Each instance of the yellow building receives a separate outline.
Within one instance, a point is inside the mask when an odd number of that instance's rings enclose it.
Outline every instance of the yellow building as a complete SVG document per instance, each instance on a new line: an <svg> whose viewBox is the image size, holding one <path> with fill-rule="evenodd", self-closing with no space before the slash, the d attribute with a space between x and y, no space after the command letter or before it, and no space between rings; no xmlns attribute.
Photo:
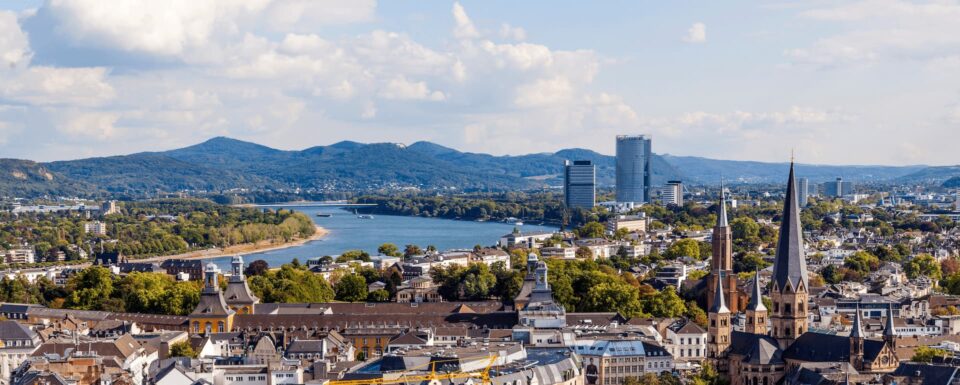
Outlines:
<svg viewBox="0 0 960 385"><path fill-rule="evenodd" d="M233 323L236 312L229 308L219 287L218 279L219 269L212 263L208 263L204 272L205 277L204 284L201 294L199 304L195 309L188 317L190 324L190 332L197 334L222 333L231 331L233 327Z"/></svg>

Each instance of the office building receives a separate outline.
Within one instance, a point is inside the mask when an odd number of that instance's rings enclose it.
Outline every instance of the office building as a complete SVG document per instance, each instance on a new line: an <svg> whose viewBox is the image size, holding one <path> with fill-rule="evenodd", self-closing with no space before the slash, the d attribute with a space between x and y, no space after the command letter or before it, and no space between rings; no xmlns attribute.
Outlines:
<svg viewBox="0 0 960 385"><path fill-rule="evenodd" d="M829 182L823 184L823 195L827 197L838 198L842 197L845 195L849 195L854 193L854 190L852 182L843 181L843 177L838 177L835 181Z"/></svg>
<svg viewBox="0 0 960 385"><path fill-rule="evenodd" d="M644 203L649 202L650 195L649 190L652 175L651 164L651 140L643 135L633 136L622 135L616 137L616 202Z"/></svg>
<svg viewBox="0 0 960 385"><path fill-rule="evenodd" d="M661 191L661 201L664 206L669 205L683 206L683 189L682 182L678 180L668 181L666 185Z"/></svg>
<svg viewBox="0 0 960 385"><path fill-rule="evenodd" d="M809 194L809 182L808 178L797 178L798 200L800 208L807 206Z"/></svg>
<svg viewBox="0 0 960 385"><path fill-rule="evenodd" d="M84 223L84 232L91 235L102 236L106 235L107 231L107 227L105 223L100 221L95 221L91 222Z"/></svg>
<svg viewBox="0 0 960 385"><path fill-rule="evenodd" d="M101 206L101 214L106 215L115 214L119 212L117 206L117 202L112 200L104 202Z"/></svg>
<svg viewBox="0 0 960 385"><path fill-rule="evenodd" d="M591 161L586 160L565 161L564 182L564 196L566 206L570 208L581 208L590 209L594 207L595 203L595 191L596 177L595 167Z"/></svg>

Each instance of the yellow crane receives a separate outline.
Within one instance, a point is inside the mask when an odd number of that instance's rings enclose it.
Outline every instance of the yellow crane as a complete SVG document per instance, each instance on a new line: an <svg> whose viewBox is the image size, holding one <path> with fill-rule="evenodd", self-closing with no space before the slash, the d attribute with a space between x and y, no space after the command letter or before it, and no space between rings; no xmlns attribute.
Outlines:
<svg viewBox="0 0 960 385"><path fill-rule="evenodd" d="M480 379L482 385L491 385L489 371L498 358L498 354L492 354L488 356L482 356L468 357L464 359L485 357L489 358L486 365L482 370L469 372L436 372L437 363L459 361L461 358L456 358L432 361L427 364L411 368L399 376L394 378L386 378L382 376L374 379L348 380L330 380L327 385L374 385L408 383L419 383L424 381L461 379L468 378L475 378ZM428 366L430 367L430 373L414 373Z"/></svg>

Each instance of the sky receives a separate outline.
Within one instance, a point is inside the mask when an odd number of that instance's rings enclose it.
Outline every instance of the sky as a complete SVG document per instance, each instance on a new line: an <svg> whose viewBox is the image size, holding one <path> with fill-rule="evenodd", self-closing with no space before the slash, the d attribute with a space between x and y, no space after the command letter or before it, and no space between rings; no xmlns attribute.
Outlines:
<svg viewBox="0 0 960 385"><path fill-rule="evenodd" d="M0 157L48 161L174 149L223 135L292 151L342 141L413 143L422 139L466 151L498 154L524 154L578 147L612 155L617 134L651 135L655 152L738 160L787 161L792 150L799 162L823 164L960 164L960 1L911 2L898 0L822 1L549 1L463 0L458 2L391 0L189 0L108 2L97 0L0 1Z"/></svg>

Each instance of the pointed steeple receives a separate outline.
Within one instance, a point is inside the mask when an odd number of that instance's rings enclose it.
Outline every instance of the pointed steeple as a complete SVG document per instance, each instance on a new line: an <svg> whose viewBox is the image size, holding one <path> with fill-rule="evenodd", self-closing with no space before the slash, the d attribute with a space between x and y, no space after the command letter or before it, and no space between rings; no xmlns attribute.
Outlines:
<svg viewBox="0 0 960 385"><path fill-rule="evenodd" d="M804 288L808 288L808 277L803 246L802 229L800 219L794 169L794 165L791 161L786 194L783 210L778 242L777 246L773 274L773 280L779 290L789 286L797 290L801 287L801 281Z"/></svg>
<svg viewBox="0 0 960 385"><path fill-rule="evenodd" d="M728 227L728 221L727 212L725 206L725 196L723 180L721 177L720 187L720 191L719 210L717 222L717 227Z"/></svg>
<svg viewBox="0 0 960 385"><path fill-rule="evenodd" d="M727 307L725 303L723 287L722 283L723 279L721 272L717 271L716 273L718 278L716 281L716 289L714 293L714 298L709 312L714 313L721 314L730 313L730 311Z"/></svg>
<svg viewBox="0 0 960 385"><path fill-rule="evenodd" d="M894 338L896 337L896 333L893 318L893 308L892 304L888 304L888 309L885 327L883 331L883 335L884 339Z"/></svg>
<svg viewBox="0 0 960 385"><path fill-rule="evenodd" d="M747 306L747 310L760 311L767 311L767 309L763 303L762 298L762 294L760 284L759 270L757 270L755 274L754 281L751 293L750 300Z"/></svg>
<svg viewBox="0 0 960 385"><path fill-rule="evenodd" d="M854 318L850 335L851 338L864 338L864 333L862 329L861 312L858 304L856 308L856 313Z"/></svg>

